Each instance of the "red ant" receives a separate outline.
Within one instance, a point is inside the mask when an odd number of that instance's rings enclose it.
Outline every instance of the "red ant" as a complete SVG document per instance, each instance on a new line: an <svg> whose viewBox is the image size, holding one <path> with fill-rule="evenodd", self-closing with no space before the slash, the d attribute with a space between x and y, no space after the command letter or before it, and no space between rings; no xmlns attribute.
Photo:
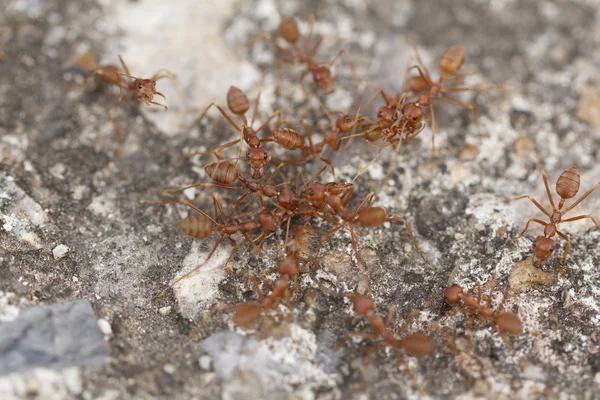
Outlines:
<svg viewBox="0 0 600 400"><path fill-rule="evenodd" d="M415 54L417 59L418 65L413 66L418 72L421 80L421 84L417 84L415 79L408 78L408 91L422 92L419 96L416 104L422 107L429 107L432 135L432 153L435 154L435 142L434 140L436 127L434 109L430 99L437 98L449 103L461 106L470 110L475 125L479 128L479 125L475 108L470 104L464 103L458 100L444 96L444 93L453 93L471 91L486 91L493 90L504 91L504 87L462 87L446 88L441 85L447 77L457 74L462 67L465 61L466 51L463 46L454 46L444 52L440 58L440 67L441 73L437 82L433 81L430 76L428 70L421 59L417 48L415 48Z"/></svg>
<svg viewBox="0 0 600 400"><path fill-rule="evenodd" d="M117 141L119 146L117 154L120 154L122 149L122 140L121 135L117 127L112 114L115 109L134 99L144 103L149 106L156 105L163 107L167 110L167 106L154 101L154 96L157 95L166 99L164 95L156 90L156 82L161 79L168 78L179 92L185 103L186 101L177 83L175 74L167 70L162 69L157 72L149 79L143 79L131 75L127 66L120 55L118 55L123 70L114 65L109 65L97 66L86 78L83 83L83 86L96 75L106 84L118 86L120 91L119 98L119 103L110 108L108 112L109 118L114 130ZM123 100L123 90L128 91L129 93ZM131 78L130 82L123 81L122 77Z"/></svg>
<svg viewBox="0 0 600 400"><path fill-rule="evenodd" d="M173 200L161 202L157 202L145 201L149 204L158 205L176 204L177 203L183 204L191 208L200 214L188 217L182 221L180 227L183 233L193 238L202 239L206 239L215 231L219 232L213 246L208 255L203 262L184 275L174 281L165 289L158 296L159 301L168 290L181 281L194 273L211 259L221 240L226 236L233 248L225 264L225 268L229 273L230 271L227 267L233 255L237 249L237 242L231 237L236 233L241 233L247 242L256 249L255 240L250 237L247 233L264 228L263 224L271 226L272 222L264 219L257 221L249 221L241 222L236 216L229 218L234 223L228 221L216 196L213 196L213 202L215 218L211 217L206 213L186 200ZM219 215L223 223L216 222Z"/></svg>
<svg viewBox="0 0 600 400"><path fill-rule="evenodd" d="M324 242L339 230L343 228L350 230L352 237L352 244L359 259L358 250L355 239L355 235L352 228L345 225L356 225L371 228L382 226L386 222L402 222L407 230L412 242L423 261L428 267L434 270L440 270L428 263L425 257L419 247L406 220L400 217L387 217L385 210L381 207L371 206L370 205L374 196L373 192L369 193L363 200L356 209L354 213L350 212L346 207L350 200L353 188L340 197L339 195L331 191L332 187L339 191L341 186L329 184L329 186L318 183L315 183L308 186L304 193L306 200L314 204L326 204L330 206L333 211L331 214L340 216L344 222L327 232L322 236L318 246L315 258L317 257Z"/></svg>
<svg viewBox="0 0 600 400"><path fill-rule="evenodd" d="M270 41L280 52L284 53L285 57L278 59L278 81L280 81L282 73L282 67L284 63L291 64L305 64L307 69L302 74L300 78L300 83L305 96L308 97L308 93L304 85L304 78L310 73L316 86L323 89L327 93L331 92L333 84L331 73L331 68L339 57L343 56L346 62L350 66L353 78L356 81L354 77L354 68L344 49L340 50L330 62L326 64L320 64L315 61L314 57L322 43L323 39L321 37L310 51L308 49L310 39L312 35L314 20L313 16L309 16L309 33L304 38L302 46L298 44L301 37L299 29L296 22L293 17L286 15L282 15L278 30L280 36L292 47L291 50L281 47L273 37L269 34L262 35L257 38L253 42L264 39Z"/></svg>
<svg viewBox="0 0 600 400"><path fill-rule="evenodd" d="M556 244L553 238L556 234L567 242L560 266L561 273L565 276L564 265L570 245L570 241L565 234L558 230L558 224L566 222L571 222L588 218L592 220L596 227L600 230L600 226L591 215L584 215L563 219L564 215L573 209L600 186L600 181L567 208L563 210L565 201L576 196L580 187L580 173L576 166L572 166L561 173L556 183L556 191L560 198L558 207L556 207L550 190L546 174L543 168L541 172L547 195L552 208L552 212L548 212L539 202L532 197L526 195L515 198L514 200L525 199L531 200L537 208L545 214L549 219L548 223L538 219L530 218L527 222L524 229L518 237L522 236L527 230L531 221L544 226L544 236L538 236L533 249L536 260L533 264L542 269L544 264L555 249Z"/></svg>
<svg viewBox="0 0 600 400"><path fill-rule="evenodd" d="M243 329L249 329L259 321L264 310L275 310L283 299L289 306L292 298L297 287L297 276L300 271L297 254L293 253L285 256L280 262L278 267L274 269L261 274L261 279L270 292L266 297L259 287L257 279L252 273L247 273L250 279L254 289L259 298L260 302L256 303L248 303L236 305L226 304L217 304L213 305L208 313L187 337L185 342L176 350L170 353L169 356L173 356L179 354L187 342L197 335L200 331L205 323L213 317L217 312L228 309L234 309L234 314L232 320L235 325ZM277 272L280 278L272 285L263 277L271 272ZM290 278L294 280L294 287L290 290L289 285Z"/></svg>
<svg viewBox="0 0 600 400"><path fill-rule="evenodd" d="M342 141L339 135L351 132L357 126L359 119L351 115L341 115L336 121L336 127L328 132L323 132L324 137L322 141L315 144L313 144L309 127L307 121L303 119L302 123L304 127L309 144L308 146L305 145L300 134L290 128L279 128L272 132L273 139L267 139L264 141L272 141L289 150L300 149L306 156L302 159L282 162L278 168L284 165L301 164L306 162L316 157L331 167L333 175L335 175L334 165L331 161L324 159L321 155L327 144L336 153L341 146Z"/></svg>
<svg viewBox="0 0 600 400"><path fill-rule="evenodd" d="M388 329L391 323L394 315L394 310L393 306L390 307L385 321L376 313L375 304L371 296L356 294L349 297L353 304L353 311L359 316L367 318L369 325L373 328L374 333L352 332L348 333L344 339L338 345L342 346L353 337L360 337L364 339L375 339L379 338L383 339L383 343L376 345L371 345L368 349L365 358L365 365L368 365L369 360L373 352L388 347L392 349L399 360L404 364L404 359L400 351L401 347L409 356L416 357L423 357L429 355L433 349L433 344L430 338L423 333L419 332L400 338L408 328L410 322L418 313L415 312L411 313L402 326L396 333ZM414 376L406 366L408 372L413 380L416 381Z"/></svg>
<svg viewBox="0 0 600 400"><path fill-rule="evenodd" d="M259 180L264 174L264 168L268 159L267 151L261 145L261 140L256 135L261 131L270 123L273 118L281 116L279 109L274 113L256 130L252 128L257 114L262 88L259 92L255 101L255 105L250 123L249 124L246 115L250 107L249 101L246 95L237 87L231 86L228 91L227 96L227 102L229 110L234 114L242 118L242 124L241 129L220 105L215 102L211 103L195 121L189 127L198 124L204 117L210 108L215 107L233 128L240 133L240 139L226 143L209 152L199 152L188 154L190 156L201 154L214 154L219 159L223 159L219 152L224 149L235 145L239 143L240 147L238 153L238 158L241 153L243 142L246 142L250 148L246 155L252 170L252 177Z"/></svg>
<svg viewBox="0 0 600 400"><path fill-rule="evenodd" d="M460 302L465 308L457 308L459 311L477 316L483 319L490 321L492 327L500 333L514 334L518 334L522 333L522 322L516 314L502 311L508 288L505 292L501 302L495 312L491 308L492 295L494 290L493 284L490 289L490 293L487 299L486 305L481 305L481 286L478 281L469 291L465 293L462 287L456 284L450 286L444 290L444 302L452 305ZM476 298L470 294L475 291L477 292ZM470 346L470 334L467 340Z"/></svg>

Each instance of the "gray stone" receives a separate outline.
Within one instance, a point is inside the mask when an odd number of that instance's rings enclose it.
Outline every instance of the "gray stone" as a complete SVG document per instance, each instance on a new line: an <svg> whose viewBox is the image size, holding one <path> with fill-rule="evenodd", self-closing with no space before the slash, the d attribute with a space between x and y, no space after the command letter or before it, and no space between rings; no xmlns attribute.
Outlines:
<svg viewBox="0 0 600 400"><path fill-rule="evenodd" d="M104 355L105 351L103 337L98 328L95 315L88 300L76 300L65 303L60 303L45 307L34 307L21 312L18 318L12 322L0 324L0 375L4 375L29 370L40 367L62 368L81 365L100 365L104 363Z"/></svg>

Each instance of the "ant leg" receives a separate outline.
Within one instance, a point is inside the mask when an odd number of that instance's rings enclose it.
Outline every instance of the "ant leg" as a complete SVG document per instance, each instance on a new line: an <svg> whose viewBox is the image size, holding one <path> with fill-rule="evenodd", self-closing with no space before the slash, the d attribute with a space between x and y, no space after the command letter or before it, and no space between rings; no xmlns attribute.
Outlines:
<svg viewBox="0 0 600 400"><path fill-rule="evenodd" d="M385 319L384 324L385 327L388 328L394 316L396 309L394 305L390 305L388 308L388 312Z"/></svg>
<svg viewBox="0 0 600 400"><path fill-rule="evenodd" d="M122 137L114 119L112 114L115 109L122 106L133 99L134 94L132 92L128 97L121 101L117 104L113 106L108 110L108 114L116 139L118 143L117 157L119 157L122 151L123 142Z"/></svg>
<svg viewBox="0 0 600 400"><path fill-rule="evenodd" d="M148 105L152 104L157 105L163 107L164 107L165 111L169 109L168 108L166 105L161 104L157 102L151 101L147 102Z"/></svg>
<svg viewBox="0 0 600 400"><path fill-rule="evenodd" d="M432 158L434 158L436 153L435 144L435 128L436 124L435 119L434 108L432 104L429 105L431 120L431 127L432 137L431 141L432 145Z"/></svg>
<svg viewBox="0 0 600 400"><path fill-rule="evenodd" d="M545 187L547 195L553 210L555 210L556 209L551 192L549 186L547 177L545 172L542 168L541 170L541 173Z"/></svg>
<svg viewBox="0 0 600 400"><path fill-rule="evenodd" d="M521 196L511 199L514 200L518 200L527 198L528 199L532 201L536 206L541 211L550 218L551 214L536 200L533 197L526 195L523 196Z"/></svg>
<svg viewBox="0 0 600 400"><path fill-rule="evenodd" d="M213 103L209 104L199 117L193 121L190 125L187 126L188 129L193 127L199 123L204 117L210 108L215 107L216 107L223 116L228 122L236 131L237 132L241 132L241 128L237 125L227 113L218 103L214 102L211 102Z"/></svg>
<svg viewBox="0 0 600 400"><path fill-rule="evenodd" d="M596 228L600 230L600 226L596 221L591 215L582 215L580 216L574 217L563 220L560 222L569 222L584 219L588 218L591 219L594 224L595 224Z"/></svg>
<svg viewBox="0 0 600 400"><path fill-rule="evenodd" d="M339 343L335 345L334 344L333 349L338 349L344 346L347 341L352 339L354 337L359 337L367 340L369 339L373 339L377 338L378 335L373 333L355 332L348 332L343 339L338 342Z"/></svg>
<svg viewBox="0 0 600 400"><path fill-rule="evenodd" d="M421 58L420 53L417 47L413 45L413 50L414 50L417 61L420 66L415 66L418 68L419 72L423 79L427 82L429 86L433 86L433 82L429 75L429 72ZM422 66L423 70L420 70Z"/></svg>
<svg viewBox="0 0 600 400"><path fill-rule="evenodd" d="M219 234L211 250L208 255L202 263L195 267L190 271L174 281L157 296L157 300L160 302L168 290L175 286L175 285L193 274L208 262L213 255L217 248L220 241L224 235L223 234Z"/></svg>
<svg viewBox="0 0 600 400"><path fill-rule="evenodd" d="M354 191L354 187L352 186L341 196L342 204L346 208L350 201Z"/></svg>
<svg viewBox="0 0 600 400"><path fill-rule="evenodd" d="M122 55L118 55L118 57L123 68L127 75L131 75L129 70L126 64L121 56Z"/></svg>
<svg viewBox="0 0 600 400"><path fill-rule="evenodd" d="M562 257L562 260L560 266L562 276L566 276L566 273L564 269L564 265L566 261L567 254L570 248L570 241L567 236L563 233L557 230L557 234L566 242L566 247Z"/></svg>
<svg viewBox="0 0 600 400"><path fill-rule="evenodd" d="M309 94L304 84L304 81L306 77L310 72L309 68L302 73L302 74L299 80L302 90L305 96L305 99L308 100L309 98Z"/></svg>
<svg viewBox="0 0 600 400"><path fill-rule="evenodd" d="M589 190L583 195L575 202L568 207L563 213L563 215L575 207L599 187L600 187L600 181L597 183ZM598 224L595 225L598 226Z"/></svg>
<svg viewBox="0 0 600 400"><path fill-rule="evenodd" d="M281 118L281 114L280 110L278 110L270 116L255 132L257 134L265 128L272 120L272 119L276 117ZM278 125L278 126L281 125L281 121ZM283 122L286 123L287 123L287 121ZM289 123L288 126L289 128Z"/></svg>
<svg viewBox="0 0 600 400"><path fill-rule="evenodd" d="M198 208L186 200L174 200L159 202L155 202L147 200L142 198L142 200L148 204L155 205L181 204L183 204L191 208L205 217L212 221L215 225L219 225L215 218L212 217L202 210Z"/></svg>
<svg viewBox="0 0 600 400"><path fill-rule="evenodd" d="M506 90L503 85L499 85L497 86L486 86L466 87L446 88L442 88L442 92L454 93L458 92L477 91L496 91L505 92Z"/></svg>
<svg viewBox="0 0 600 400"><path fill-rule="evenodd" d="M342 48L330 62L328 65L330 69L340 56L341 56L345 59L344 60L348 65L350 67L352 79L356 85L357 87L361 84L360 83L356 77L354 64L351 62L345 50L343 49Z"/></svg>
<svg viewBox="0 0 600 400"><path fill-rule="evenodd" d="M399 217L396 217L392 218L386 218L386 221L393 222L402 222L404 225L408 233L415 248L421 257L424 263L431 269L435 271L439 271L440 269L439 267L433 266L427 262L426 258L425 257L421 251L416 241L408 224L403 218Z"/></svg>
<svg viewBox="0 0 600 400"><path fill-rule="evenodd" d="M531 222L535 222L545 227L545 226L549 225L547 223L538 219L532 218L530 218L527 222L523 231L518 235L513 238L513 239L517 239L521 237L528 229L529 225Z"/></svg>
<svg viewBox="0 0 600 400"><path fill-rule="evenodd" d="M363 281L366 287L368 295L372 298L372 293L370 283L366 273L365 267L359 252L358 245L356 239L356 235L353 229L350 229L351 237L351 243L354 250L357 261L357 265L361 273Z"/></svg>
<svg viewBox="0 0 600 400"><path fill-rule="evenodd" d="M239 138L238 140L232 141L224 144L214 149L215 150L200 152L188 153L182 154L186 157L191 157L196 155L200 155L213 154L220 160L224 158L220 155L219 151L233 146L239 143L240 142Z"/></svg>
<svg viewBox="0 0 600 400"><path fill-rule="evenodd" d="M310 51L306 57L308 60L313 59L323 42L324 38L322 37L321 37Z"/></svg>
<svg viewBox="0 0 600 400"><path fill-rule="evenodd" d="M375 195L375 193L373 192L369 192L355 210L353 217L354 217L359 214L363 207L369 207Z"/></svg>
<svg viewBox="0 0 600 400"><path fill-rule="evenodd" d="M397 332L397 336L401 336L405 333L413 319L419 315L418 311L412 310L409 314L400 328Z"/></svg>
<svg viewBox="0 0 600 400"><path fill-rule="evenodd" d="M228 267L228 265L237 249L237 242L229 236L227 236L228 239L233 248L232 249L224 265L224 268L227 274L230 275L232 274L232 270Z"/></svg>
<svg viewBox="0 0 600 400"><path fill-rule="evenodd" d="M171 82L171 84L175 89L183 103L186 110L194 110L189 107L189 102L185 94L180 85L176 74L170 71L165 69L161 69L155 73L155 75L150 79L157 81L161 79L166 78Z"/></svg>
<svg viewBox="0 0 600 400"><path fill-rule="evenodd" d="M201 322L197 324L194 328L186 337L183 344L180 345L176 350L172 351L167 354L168 357L173 357L179 355L185 347L201 330L204 324L214 316L218 312L229 308L233 308L235 305L225 304L214 304L210 309L206 316L202 318Z"/></svg>
<svg viewBox="0 0 600 400"><path fill-rule="evenodd" d="M352 180L351 183L355 183L354 182L363 172L367 170L369 166L373 164L377 159L385 147L385 139L380 146L374 158L366 165L362 168L361 169Z"/></svg>
<svg viewBox="0 0 600 400"><path fill-rule="evenodd" d="M464 103L455 99L450 98L443 96L438 97L438 98L446 102L460 106L464 107L470 110L473 120L474 123L480 131L480 128L476 112L474 107L470 104Z"/></svg>

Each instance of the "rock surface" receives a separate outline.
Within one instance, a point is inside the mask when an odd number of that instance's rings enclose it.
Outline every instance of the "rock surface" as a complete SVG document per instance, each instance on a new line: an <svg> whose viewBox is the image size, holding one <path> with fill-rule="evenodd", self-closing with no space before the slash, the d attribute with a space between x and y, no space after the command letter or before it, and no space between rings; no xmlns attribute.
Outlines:
<svg viewBox="0 0 600 400"><path fill-rule="evenodd" d="M103 338L96 324L96 318L89 302L85 300L78 300L70 302L55 304L51 306L30 308L21 312L15 321L0 323L0 376L19 372L23 372L42 367L59 369L68 367L84 365L100 365L104 363L105 351Z"/></svg>
<svg viewBox="0 0 600 400"><path fill-rule="evenodd" d="M518 313L527 332L505 340L485 322L475 322L469 333L467 317L441 304L442 291L452 281L468 288L481 281L486 295L494 281L493 307L499 306L510 275L529 256L539 226L515 240L528 219L540 214L529 201L507 202L502 196L532 195L548 206L537 160L544 165L552 188L561 171L575 164L581 172L581 194L600 180L597 96L600 37L600 5L593 1L534 2L527 0L392 1L216 1L203 4L193 0L124 2L115 0L45 1L8 0L0 18L0 267L0 321L13 321L32 307L83 298L91 301L96 320L103 319L111 362L102 367L35 371L7 376L0 381L1 398L50 397L54 393L63 398L246 398L250 392L271 400L296 396L308 399L421 398L424 391L434 398L596 398L600 383L600 233L588 219L561 226L571 240L565 278L554 272L565 245L563 241L545 269L555 277L508 294L503 309ZM399 329L412 309L422 310L408 331L427 331L437 348L428 358L399 360L390 352L375 352L365 367L368 342L355 339L336 349L335 344L351 331L370 332L367 322L354 318L347 295L361 287L349 233L343 230L325 243L316 266L302 273L290 312L285 306L269 314L254 331L242 332L231 326L231 310L215 313L189 343L185 339L213 304L234 304L259 300L245 275L226 276L217 266L232 250L224 239L210 267L178 285L159 303L155 297L174 279L204 261L215 240L194 241L179 233L178 224L190 213L184 207L147 205L141 198L156 199L156 189L207 180L204 169L211 157L181 158L179 154L211 149L238 136L215 109L193 129L184 129L201 111L189 112L167 79L158 81L170 110L134 104L119 107L113 115L125 141L121 158L106 111L117 103L119 93L96 79L81 86L88 72L72 66L73 55L92 50L103 63L117 63L120 53L134 74L148 76L163 67L174 70L191 105L201 110L214 100L223 104L228 86L237 84L253 102L263 85L257 121L261 122L278 109L293 122L306 118L316 139L327 119L313 95L307 102L298 81L302 70L286 66L277 96L276 52L267 41L247 46L258 34L276 32L280 12L296 16L304 34L309 16L315 15L314 38L325 37L317 58L325 62L345 48L359 79L399 89L413 43L436 78L439 54L457 43L466 46L465 85L504 84L507 93L464 93L455 97L476 107L480 128L474 126L469 110L439 101L435 103L437 157L431 160L431 130L400 150L385 188L380 190L392 157L387 151L356 181L352 208L372 190L378 191L373 203L408 221L425 256L441 270L435 273L424 266L401 223L387 223L379 229L359 229L359 245L380 313L395 307L394 329ZM285 233L271 236L258 256L240 244L229 265L234 271L259 273L278 264ZM358 92L344 58L333 71L340 78L333 94L319 96L332 112L356 112ZM328 156L336 165L336 179L349 182L377 151L356 141L350 148ZM600 216L600 193L594 193L572 213ZM205 210L212 210L212 190L196 190L196 202ZM332 227L323 221L314 225L317 239ZM70 248L66 257L55 258L52 251L60 245ZM315 173L322 165L316 161L305 169L304 177ZM234 194L217 192L226 209ZM183 343L187 345L179 357L166 356ZM312 80L307 76L305 87L312 92ZM327 172L318 179L334 180ZM269 148L278 157L289 156Z"/></svg>

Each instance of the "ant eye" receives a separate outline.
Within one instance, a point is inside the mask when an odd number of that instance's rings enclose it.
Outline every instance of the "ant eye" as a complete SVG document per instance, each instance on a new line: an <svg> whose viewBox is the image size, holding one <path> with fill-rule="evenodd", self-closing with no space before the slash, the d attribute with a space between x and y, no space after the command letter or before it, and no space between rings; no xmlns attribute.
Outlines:
<svg viewBox="0 0 600 400"><path fill-rule="evenodd" d="M416 116L415 114L412 119L416 121L418 118L417 114Z"/></svg>
<svg viewBox="0 0 600 400"><path fill-rule="evenodd" d="M250 152L246 153L246 158L250 158L250 153L248 153Z"/></svg>
<svg viewBox="0 0 600 400"><path fill-rule="evenodd" d="M398 117L397 113L394 117L394 121L397 121Z"/></svg>
<svg viewBox="0 0 600 400"><path fill-rule="evenodd" d="M381 116L379 117L383 116L383 115L382 111L379 111L378 116Z"/></svg>
<svg viewBox="0 0 600 400"><path fill-rule="evenodd" d="M139 88L137 89L142 89L142 84L140 83L138 83L137 87Z"/></svg>
<svg viewBox="0 0 600 400"><path fill-rule="evenodd" d="M312 196L316 195L315 194L315 193L312 189L310 192L309 190L309 195Z"/></svg>
<svg viewBox="0 0 600 400"><path fill-rule="evenodd" d="M152 85L155 86L156 86L156 81L152 81Z"/></svg>
<svg viewBox="0 0 600 400"><path fill-rule="evenodd" d="M351 119L350 118L346 118L345 122L346 124L350 124L351 123Z"/></svg>
<svg viewBox="0 0 600 400"><path fill-rule="evenodd" d="M267 155L266 151L263 155L263 158L266 159L267 159Z"/></svg>

